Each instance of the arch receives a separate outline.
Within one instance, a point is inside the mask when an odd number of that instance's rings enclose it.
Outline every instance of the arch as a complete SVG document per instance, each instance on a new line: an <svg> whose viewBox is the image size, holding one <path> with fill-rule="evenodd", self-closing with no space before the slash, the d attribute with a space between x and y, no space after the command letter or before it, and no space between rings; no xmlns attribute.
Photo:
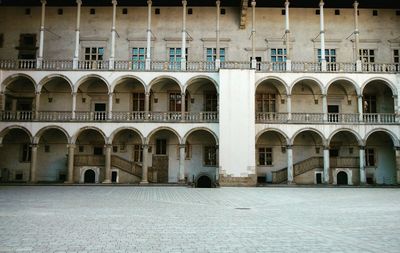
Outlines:
<svg viewBox="0 0 400 253"><path fill-rule="evenodd" d="M51 74L44 77L39 81L37 89L38 92L42 92L41 91L44 85L48 83L50 81L55 78L60 78L65 80L69 85L71 89L71 93L74 89L74 87L72 82L67 76L60 74Z"/></svg>
<svg viewBox="0 0 400 253"><path fill-rule="evenodd" d="M341 170L342 171L338 171L338 173L336 175L337 181L337 185L348 185L348 175L345 171Z"/></svg>
<svg viewBox="0 0 400 253"><path fill-rule="evenodd" d="M159 127L155 129L154 129L148 134L146 138L146 143L144 144L149 144L149 142L152 136L157 132L163 130L172 131L170 132L174 133L178 140L179 144L185 144L181 141L182 139L178 132L172 128L170 127Z"/></svg>
<svg viewBox="0 0 400 253"><path fill-rule="evenodd" d="M280 77L274 76L267 76L265 77L264 77L258 80L255 85L255 91L256 91L259 85L265 81L273 79L271 80L273 80L277 81L281 83L285 89L286 94L289 94L290 89L286 82L282 79Z"/></svg>
<svg viewBox="0 0 400 253"><path fill-rule="evenodd" d="M186 83L183 88L183 92L186 92L187 87L191 85L192 81L193 82L197 79L206 79L212 83L213 83L214 86L217 92L218 95L219 93L219 87L217 82L212 78L208 76L204 75L198 75L189 79Z"/></svg>
<svg viewBox="0 0 400 253"><path fill-rule="evenodd" d="M84 183L95 183L96 181L96 173L91 169L87 169L86 171L85 169L84 176Z"/></svg>
<svg viewBox="0 0 400 253"><path fill-rule="evenodd" d="M116 87L119 83L121 81L125 79L132 79L136 80L140 83L141 83L145 91L146 91L146 83L140 78L134 75L128 74L119 77L113 81L112 82L110 87L110 91L113 93Z"/></svg>
<svg viewBox="0 0 400 253"><path fill-rule="evenodd" d="M86 130L93 130L99 132L103 138L105 144L109 144L107 142L107 138L103 131L100 129L96 127L92 126L81 127L72 137L71 140L71 144L75 144L77 139L78 139L79 135Z"/></svg>
<svg viewBox="0 0 400 253"><path fill-rule="evenodd" d="M1 92L5 92L5 88L10 84L16 79L20 77L22 77L28 79L33 85L35 91L39 90L38 89L38 86L34 79L30 76L26 74L22 73L16 73L18 74L14 74L6 78L3 82L1 86Z"/></svg>
<svg viewBox="0 0 400 253"><path fill-rule="evenodd" d="M391 90L393 95L396 96L398 95L396 87L391 81L385 78L381 77L374 77L367 80L363 83L361 87L360 94L363 94L364 92L365 87L370 83L374 81L381 81L386 83Z"/></svg>
<svg viewBox="0 0 400 253"><path fill-rule="evenodd" d="M304 77L301 77L295 80L290 87L289 91L290 93L290 95L292 95L293 89L294 86L298 83L302 81L309 80L314 81L316 83L320 90L321 94L327 94L323 92L325 91L323 84L317 79L313 77L307 76Z"/></svg>
<svg viewBox="0 0 400 253"><path fill-rule="evenodd" d="M106 86L109 94L110 92L110 86L107 80L103 77L99 75L95 74L87 74L89 75L82 76L76 83L74 87L74 88L73 92L78 92L78 90L79 86L89 79L92 78L97 78L104 82L104 83Z"/></svg>
<svg viewBox="0 0 400 253"><path fill-rule="evenodd" d="M378 129L374 129L367 133L364 140L365 144L366 144L368 139L373 133L378 132L384 132L390 136L392 140L393 144L395 147L399 147L400 145L399 140L394 133L387 129L381 128L376 128Z"/></svg>
<svg viewBox="0 0 400 253"><path fill-rule="evenodd" d="M332 140L335 135L341 132L348 132L354 135L359 145L363 145L364 144L362 139L360 135L355 131L351 129L347 128L341 128L332 132L329 136L327 140L327 143L329 146Z"/></svg>
<svg viewBox="0 0 400 253"><path fill-rule="evenodd" d="M195 182L196 188L212 188L213 186L213 180L211 176L207 173L201 173L196 177Z"/></svg>
<svg viewBox="0 0 400 253"><path fill-rule="evenodd" d="M290 140L288 136L287 137L286 133L279 129L275 128L266 128L268 129L264 129L257 134L255 139L255 143L257 143L258 140L264 133L269 132L275 132L283 136L286 141L286 145L289 145L290 144Z"/></svg>
<svg viewBox="0 0 400 253"><path fill-rule="evenodd" d="M169 79L175 82L179 87L182 93L183 90L182 85L178 79L174 77L167 75L162 75L155 78L151 81L150 82L148 87L147 88L146 92L150 92L151 88L161 80L164 79Z"/></svg>
<svg viewBox="0 0 400 253"><path fill-rule="evenodd" d="M0 144L2 144L3 138L7 135L10 130L17 129L24 131L28 136L28 137L32 143L33 137L30 131L26 128L22 126L17 125L13 125L5 128L0 132Z"/></svg>
<svg viewBox="0 0 400 253"><path fill-rule="evenodd" d="M293 145L294 141L299 134L303 132L309 131L317 134L321 138L322 142L322 143L325 147L327 143L325 138L323 134L323 133L316 129L312 128L304 128L295 132L291 139L290 140L290 144L288 145Z"/></svg>
<svg viewBox="0 0 400 253"><path fill-rule="evenodd" d="M141 143L144 144L145 140L143 135L142 134L137 128L131 127L119 127L113 131L108 139L109 143L112 144L114 139L116 135L122 131L127 130L129 130L134 132L138 134L141 140Z"/></svg>
<svg viewBox="0 0 400 253"><path fill-rule="evenodd" d="M214 138L216 145L219 145L219 141L218 137L213 131L208 128L204 127L197 127L195 128L194 128L188 131L184 136L182 140L182 143L186 143L187 138L194 132L203 130L204 131L205 131L211 134Z"/></svg>
<svg viewBox="0 0 400 253"><path fill-rule="evenodd" d="M356 92L357 96L361 95L360 88L354 80L350 78L346 77L337 77L329 81L324 91L326 95L327 93L328 95L328 91L331 85L336 82L339 81L346 81L350 83L353 87Z"/></svg>
<svg viewBox="0 0 400 253"><path fill-rule="evenodd" d="M68 133L65 129L59 126L55 125L52 125L41 128L38 132L37 132L33 139L35 144L39 143L40 139L44 133L48 130L52 129L56 129L62 132L65 136L67 140L67 143L69 143L71 138Z"/></svg>

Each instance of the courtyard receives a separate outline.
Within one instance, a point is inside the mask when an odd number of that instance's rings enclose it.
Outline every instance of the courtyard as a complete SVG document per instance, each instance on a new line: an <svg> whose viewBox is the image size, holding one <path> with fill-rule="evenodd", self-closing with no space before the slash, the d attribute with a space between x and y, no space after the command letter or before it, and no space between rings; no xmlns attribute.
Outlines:
<svg viewBox="0 0 400 253"><path fill-rule="evenodd" d="M350 188L346 187L310 188L296 187L198 189L179 187L70 186L0 186L0 252L400 252L400 188Z"/></svg>

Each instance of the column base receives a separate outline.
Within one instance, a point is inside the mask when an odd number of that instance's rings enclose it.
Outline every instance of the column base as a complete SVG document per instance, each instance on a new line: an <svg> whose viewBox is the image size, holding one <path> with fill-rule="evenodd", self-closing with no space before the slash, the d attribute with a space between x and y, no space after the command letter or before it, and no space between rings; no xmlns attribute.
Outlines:
<svg viewBox="0 0 400 253"><path fill-rule="evenodd" d="M184 179L180 179L178 182L178 184L186 184L186 180Z"/></svg>
<svg viewBox="0 0 400 253"><path fill-rule="evenodd" d="M105 184L111 184L111 180L109 179L104 180L102 183Z"/></svg>
<svg viewBox="0 0 400 253"><path fill-rule="evenodd" d="M75 182L71 181L64 181L64 184L73 184Z"/></svg>
<svg viewBox="0 0 400 253"><path fill-rule="evenodd" d="M77 58L73 58L73 69L75 70L79 68L79 59Z"/></svg>
<svg viewBox="0 0 400 253"><path fill-rule="evenodd" d="M146 180L142 180L142 182L141 180L139 184L142 185L147 185L150 183Z"/></svg>

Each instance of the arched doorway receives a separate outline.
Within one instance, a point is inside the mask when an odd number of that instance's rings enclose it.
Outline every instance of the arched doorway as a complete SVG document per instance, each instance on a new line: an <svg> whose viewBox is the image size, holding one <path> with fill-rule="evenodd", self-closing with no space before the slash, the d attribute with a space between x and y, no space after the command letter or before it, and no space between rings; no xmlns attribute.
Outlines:
<svg viewBox="0 0 400 253"><path fill-rule="evenodd" d="M348 176L346 172L342 171L341 171L337 173L337 185L347 185L348 183Z"/></svg>
<svg viewBox="0 0 400 253"><path fill-rule="evenodd" d="M200 176L197 180L196 184L196 188L210 188L212 187L212 183L211 178L206 175L202 175L204 176Z"/></svg>
<svg viewBox="0 0 400 253"><path fill-rule="evenodd" d="M91 169L89 169L85 171L84 176L84 183L95 183L95 172Z"/></svg>

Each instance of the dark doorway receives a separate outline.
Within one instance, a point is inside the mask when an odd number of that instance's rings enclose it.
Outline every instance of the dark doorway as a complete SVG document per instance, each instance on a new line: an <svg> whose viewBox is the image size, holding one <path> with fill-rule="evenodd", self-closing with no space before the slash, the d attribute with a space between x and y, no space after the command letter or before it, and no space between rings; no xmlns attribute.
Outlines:
<svg viewBox="0 0 400 253"><path fill-rule="evenodd" d="M95 183L95 172L93 170L89 169L90 170L86 170L84 176L84 183Z"/></svg>
<svg viewBox="0 0 400 253"><path fill-rule="evenodd" d="M93 152L94 155L103 155L103 147L94 147Z"/></svg>
<svg viewBox="0 0 400 253"><path fill-rule="evenodd" d="M111 181L112 183L116 183L117 181L117 172L116 171L112 171L111 177Z"/></svg>
<svg viewBox="0 0 400 253"><path fill-rule="evenodd" d="M316 173L316 184L322 184L322 173Z"/></svg>
<svg viewBox="0 0 400 253"><path fill-rule="evenodd" d="M94 117L95 115L95 120L105 120L107 119L106 114L106 103L95 103L94 108L95 112Z"/></svg>
<svg viewBox="0 0 400 253"><path fill-rule="evenodd" d="M211 180L208 176L202 175L204 176L199 177L197 181L196 187L199 188L211 188L212 184Z"/></svg>
<svg viewBox="0 0 400 253"><path fill-rule="evenodd" d="M341 171L341 173L340 171L337 175L337 185L347 185L348 183L348 177L346 172Z"/></svg>
<svg viewBox="0 0 400 253"><path fill-rule="evenodd" d="M255 57L257 63L256 64L256 70L261 70L261 65L262 57ZM251 62L253 58L251 56L250 58L250 62Z"/></svg>
<svg viewBox="0 0 400 253"><path fill-rule="evenodd" d="M329 116L328 118L329 122L339 122L339 106L337 105L328 105L328 112Z"/></svg>

